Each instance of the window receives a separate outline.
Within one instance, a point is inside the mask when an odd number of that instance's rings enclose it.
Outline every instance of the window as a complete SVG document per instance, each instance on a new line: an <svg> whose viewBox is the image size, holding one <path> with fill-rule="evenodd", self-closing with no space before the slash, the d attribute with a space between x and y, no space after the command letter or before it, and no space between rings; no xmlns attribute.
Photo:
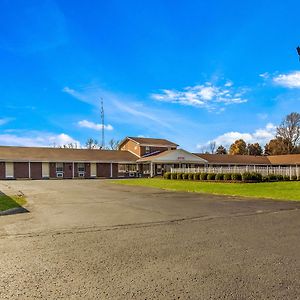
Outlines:
<svg viewBox="0 0 300 300"><path fill-rule="evenodd" d="M136 164L118 164L118 172L123 173L131 172L135 172L137 171L137 167Z"/></svg>
<svg viewBox="0 0 300 300"><path fill-rule="evenodd" d="M145 152L146 154L150 153L150 147L148 146L145 147Z"/></svg>
<svg viewBox="0 0 300 300"><path fill-rule="evenodd" d="M83 163L78 163L77 168L78 168L78 172L84 172L85 170L85 164Z"/></svg>
<svg viewBox="0 0 300 300"><path fill-rule="evenodd" d="M63 163L56 163L56 172L63 172Z"/></svg>

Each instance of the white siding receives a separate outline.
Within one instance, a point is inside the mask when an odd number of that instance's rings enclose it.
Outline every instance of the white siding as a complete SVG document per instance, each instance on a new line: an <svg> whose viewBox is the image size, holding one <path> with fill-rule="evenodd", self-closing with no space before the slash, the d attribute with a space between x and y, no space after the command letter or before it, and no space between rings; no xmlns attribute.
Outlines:
<svg viewBox="0 0 300 300"><path fill-rule="evenodd" d="M14 164L11 162L6 162L5 165L5 174L6 178L14 178Z"/></svg>

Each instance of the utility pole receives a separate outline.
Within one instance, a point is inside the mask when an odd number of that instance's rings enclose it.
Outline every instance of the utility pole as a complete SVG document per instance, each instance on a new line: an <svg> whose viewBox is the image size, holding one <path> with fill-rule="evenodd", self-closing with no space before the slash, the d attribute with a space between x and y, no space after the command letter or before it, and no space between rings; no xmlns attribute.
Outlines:
<svg viewBox="0 0 300 300"><path fill-rule="evenodd" d="M102 132L101 147L101 149L104 149L105 145L104 129L104 110L103 99L101 96L100 100L101 98L101 123L102 129L101 127Z"/></svg>

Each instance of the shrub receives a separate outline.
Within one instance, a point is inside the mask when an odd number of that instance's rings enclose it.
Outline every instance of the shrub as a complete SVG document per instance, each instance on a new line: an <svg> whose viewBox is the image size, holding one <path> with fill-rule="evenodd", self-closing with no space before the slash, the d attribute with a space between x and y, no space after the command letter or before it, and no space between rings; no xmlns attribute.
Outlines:
<svg viewBox="0 0 300 300"><path fill-rule="evenodd" d="M189 173L188 175L188 179L191 180L195 179L194 178L194 173Z"/></svg>
<svg viewBox="0 0 300 300"><path fill-rule="evenodd" d="M200 176L200 180L207 180L208 174L206 173L201 173Z"/></svg>
<svg viewBox="0 0 300 300"><path fill-rule="evenodd" d="M271 181L277 181L278 179L276 174L269 174L268 178L270 182Z"/></svg>
<svg viewBox="0 0 300 300"><path fill-rule="evenodd" d="M215 180L215 178L216 174L212 173L209 173L207 176L207 180Z"/></svg>
<svg viewBox="0 0 300 300"><path fill-rule="evenodd" d="M247 172L243 174L242 175L242 180L245 181L250 181L261 182L262 180L262 175L260 173L252 172Z"/></svg>
<svg viewBox="0 0 300 300"><path fill-rule="evenodd" d="M277 180L279 181L283 181L284 180L283 175L277 175Z"/></svg>
<svg viewBox="0 0 300 300"><path fill-rule="evenodd" d="M264 175L263 177L262 175L262 182L268 182L269 180L269 176Z"/></svg>
<svg viewBox="0 0 300 300"><path fill-rule="evenodd" d="M165 172L167 173L164 173L163 177L165 178L163 179L171 179L171 173L169 172Z"/></svg>
<svg viewBox="0 0 300 300"><path fill-rule="evenodd" d="M183 179L186 179L184 180L188 179L189 174L188 173L184 173L183 175Z"/></svg>
<svg viewBox="0 0 300 300"><path fill-rule="evenodd" d="M184 173L177 173L177 178L178 180L185 179L183 178L184 174Z"/></svg>
<svg viewBox="0 0 300 300"><path fill-rule="evenodd" d="M283 177L284 182L285 181L289 181L290 180L290 176L286 175L284 176Z"/></svg>
<svg viewBox="0 0 300 300"><path fill-rule="evenodd" d="M228 181L229 180L233 179L232 178L232 174L231 173L228 173L224 174L224 175L223 179Z"/></svg>
<svg viewBox="0 0 300 300"><path fill-rule="evenodd" d="M194 173L193 176L194 174L193 179L195 180L199 180L200 178L200 173Z"/></svg>
<svg viewBox="0 0 300 300"><path fill-rule="evenodd" d="M215 180L223 180L224 178L224 174L220 173L219 173L215 175Z"/></svg>
<svg viewBox="0 0 300 300"><path fill-rule="evenodd" d="M177 179L177 173L171 173L171 179Z"/></svg>
<svg viewBox="0 0 300 300"><path fill-rule="evenodd" d="M295 175L293 175L292 178L293 181L296 181L297 180L297 176Z"/></svg>
<svg viewBox="0 0 300 300"><path fill-rule="evenodd" d="M235 173L231 174L231 179L237 181L243 180L242 179L242 174L238 173Z"/></svg>

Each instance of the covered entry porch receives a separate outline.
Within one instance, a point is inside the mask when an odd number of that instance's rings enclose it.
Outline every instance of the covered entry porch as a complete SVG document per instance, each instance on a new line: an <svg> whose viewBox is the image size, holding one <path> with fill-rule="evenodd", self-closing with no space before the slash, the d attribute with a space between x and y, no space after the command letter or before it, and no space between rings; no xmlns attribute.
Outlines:
<svg viewBox="0 0 300 300"><path fill-rule="evenodd" d="M172 168L193 168L207 165L207 161L185 150L181 149L177 149L175 150L170 150L166 151L153 155L141 158L137 161L139 173L147 177L162 176L166 172L170 172Z"/></svg>

